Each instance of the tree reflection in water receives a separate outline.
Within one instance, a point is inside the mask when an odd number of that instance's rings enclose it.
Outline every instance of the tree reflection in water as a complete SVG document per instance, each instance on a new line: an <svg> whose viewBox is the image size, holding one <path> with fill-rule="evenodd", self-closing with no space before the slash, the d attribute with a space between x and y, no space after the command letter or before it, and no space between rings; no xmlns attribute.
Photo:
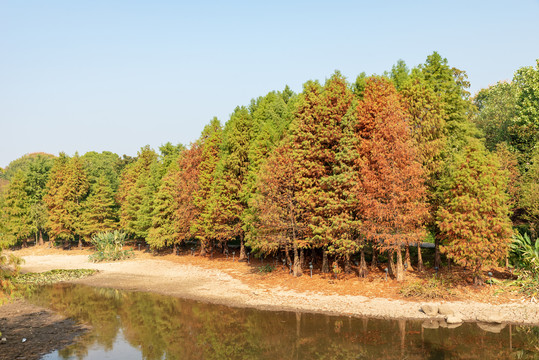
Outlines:
<svg viewBox="0 0 539 360"><path fill-rule="evenodd" d="M190 301L151 293L131 292L66 284L58 284L37 289L28 297L31 302L48 307L92 326L92 330L77 343L60 351L58 357L84 359L88 354L88 349L97 347L115 353L114 345L120 330L130 345L139 350L144 359L385 359L477 359L492 358L539 359L539 328L506 326L497 333L487 331L474 324L465 324L453 330L441 327L433 329L425 328L417 321L365 319L285 312L274 312L235 308Z"/></svg>

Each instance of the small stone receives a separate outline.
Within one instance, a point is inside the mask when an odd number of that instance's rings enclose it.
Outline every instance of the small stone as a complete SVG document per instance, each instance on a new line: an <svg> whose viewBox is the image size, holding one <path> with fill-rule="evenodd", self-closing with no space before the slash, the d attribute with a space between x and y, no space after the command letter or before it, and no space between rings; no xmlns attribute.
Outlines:
<svg viewBox="0 0 539 360"><path fill-rule="evenodd" d="M429 304L423 304L421 307L421 309L426 315L431 316L436 316L438 313L438 306Z"/></svg>
<svg viewBox="0 0 539 360"><path fill-rule="evenodd" d="M488 332L495 333L500 333L506 325L504 324L483 323L482 323L477 323L477 326L483 330Z"/></svg>
<svg viewBox="0 0 539 360"><path fill-rule="evenodd" d="M455 315L448 315L446 319L447 324L458 324L462 323L462 319L459 316Z"/></svg>
<svg viewBox="0 0 539 360"><path fill-rule="evenodd" d="M26 338L23 338L22 341L22 343L26 342Z"/></svg>
<svg viewBox="0 0 539 360"><path fill-rule="evenodd" d="M439 322L434 320L428 320L422 323L422 327L428 329L438 329L439 327Z"/></svg>
<svg viewBox="0 0 539 360"><path fill-rule="evenodd" d="M1 343L3 343L7 342L7 339L4 337L1 338Z"/></svg>
<svg viewBox="0 0 539 360"><path fill-rule="evenodd" d="M492 310L488 310L479 314L476 318L476 320L480 322L491 323L495 323L499 324L503 322L503 319L499 311Z"/></svg>
<svg viewBox="0 0 539 360"><path fill-rule="evenodd" d="M447 304L441 304L438 309L439 314L448 316L450 315L454 315L454 311L451 306L450 306Z"/></svg>

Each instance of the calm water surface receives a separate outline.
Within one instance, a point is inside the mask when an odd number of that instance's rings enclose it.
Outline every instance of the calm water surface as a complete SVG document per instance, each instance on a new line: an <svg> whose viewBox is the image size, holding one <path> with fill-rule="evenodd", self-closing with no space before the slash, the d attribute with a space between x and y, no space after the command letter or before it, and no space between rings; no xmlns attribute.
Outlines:
<svg viewBox="0 0 539 360"><path fill-rule="evenodd" d="M191 301L156 294L90 287L79 285L58 284L37 289L28 299L32 302L47 307L91 325L92 329L74 345L47 355L42 359L274 359L539 359L539 327L489 326L467 323L453 329L438 327L417 321L366 319L286 312L273 312L234 308Z"/></svg>

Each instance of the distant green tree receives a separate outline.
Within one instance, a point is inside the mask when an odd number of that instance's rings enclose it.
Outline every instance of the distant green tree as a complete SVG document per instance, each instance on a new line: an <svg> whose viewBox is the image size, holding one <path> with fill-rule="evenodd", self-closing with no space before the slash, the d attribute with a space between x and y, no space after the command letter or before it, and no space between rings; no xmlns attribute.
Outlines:
<svg viewBox="0 0 539 360"><path fill-rule="evenodd" d="M445 131L448 138L448 145L451 152L461 149L467 144L469 137L478 137L479 133L474 124L470 121L470 117L472 109L472 104L470 100L470 94L467 90L470 86L465 72L456 68L449 67L447 59L440 56L436 51L432 54L428 56L425 63L420 65L412 73L412 77L422 77L428 85L441 100L444 112L445 119Z"/></svg>
<svg viewBox="0 0 539 360"><path fill-rule="evenodd" d="M516 106L519 90L515 83L499 82L498 83L485 89L481 89L474 98L473 102L476 107L476 111L473 120L477 126L483 133L485 137L485 146L491 151L495 150L497 144L504 142L510 144L511 141L509 129L516 115Z"/></svg>
<svg viewBox="0 0 539 360"><path fill-rule="evenodd" d="M111 189L115 193L118 191L122 162L121 158L116 154L108 151L104 151L100 153L93 151L91 151L84 154L81 158L83 161L85 170L87 174L90 186L92 186L98 182L101 177L105 177Z"/></svg>
<svg viewBox="0 0 539 360"><path fill-rule="evenodd" d="M513 83L518 87L519 94L516 102L516 114L510 127L512 145L516 147L522 154L524 164L532 155L533 151L537 146L539 139L539 58L534 69L532 66L519 68L514 75Z"/></svg>
<svg viewBox="0 0 539 360"><path fill-rule="evenodd" d="M399 59L388 74L386 74L393 83L395 87L398 91L402 90L408 81L410 77L410 71L403 59Z"/></svg>

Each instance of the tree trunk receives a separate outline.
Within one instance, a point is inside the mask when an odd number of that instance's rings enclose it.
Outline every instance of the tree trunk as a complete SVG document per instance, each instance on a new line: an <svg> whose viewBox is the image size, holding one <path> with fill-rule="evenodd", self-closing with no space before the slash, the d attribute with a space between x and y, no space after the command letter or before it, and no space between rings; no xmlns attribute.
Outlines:
<svg viewBox="0 0 539 360"><path fill-rule="evenodd" d="M485 285L484 284L484 282L480 274L475 274L474 277L474 285L479 286Z"/></svg>
<svg viewBox="0 0 539 360"><path fill-rule="evenodd" d="M42 246L44 245L43 236L42 230L39 230L39 245Z"/></svg>
<svg viewBox="0 0 539 360"><path fill-rule="evenodd" d="M388 271L390 275L396 277L396 269L394 261L395 250L391 250L390 252L389 250L388 267Z"/></svg>
<svg viewBox="0 0 539 360"><path fill-rule="evenodd" d="M178 246L175 242L173 245L173 249L174 255L178 256L179 255Z"/></svg>
<svg viewBox="0 0 539 360"><path fill-rule="evenodd" d="M290 257L289 250L289 246L287 243L285 246L285 254L287 263L287 267L288 266L292 264L292 261Z"/></svg>
<svg viewBox="0 0 539 360"><path fill-rule="evenodd" d="M404 280L404 272L403 265L402 252L399 243L399 246L397 250L397 255L396 274L396 279L399 283L400 282Z"/></svg>
<svg viewBox="0 0 539 360"><path fill-rule="evenodd" d="M328 257L326 249L323 249L322 252L323 252L323 256L322 271L324 273L328 273L329 271Z"/></svg>
<svg viewBox="0 0 539 360"><path fill-rule="evenodd" d="M22 247L25 248L27 248L28 247L27 242L27 238L24 238L23 241Z"/></svg>
<svg viewBox="0 0 539 360"><path fill-rule="evenodd" d="M243 235L241 235L240 240L240 251L239 260L242 260L246 258L246 254L244 240Z"/></svg>
<svg viewBox="0 0 539 360"><path fill-rule="evenodd" d="M305 266L305 259L304 250L302 247L300 250L300 267L302 270Z"/></svg>
<svg viewBox="0 0 539 360"><path fill-rule="evenodd" d="M79 250L82 250L82 245L83 247L82 240L82 239L79 235L78 246Z"/></svg>
<svg viewBox="0 0 539 360"><path fill-rule="evenodd" d="M411 260L410 255L409 247L410 246L406 245L405 250L405 259L406 269L408 270L412 270Z"/></svg>
<svg viewBox="0 0 539 360"><path fill-rule="evenodd" d="M345 255L344 266L344 270L346 274L349 274L351 271L350 260L350 256L347 252Z"/></svg>
<svg viewBox="0 0 539 360"><path fill-rule="evenodd" d="M367 267L366 263L365 258L364 246L362 246L360 254L360 264L358 272L358 276L362 278L364 278L367 274Z"/></svg>
<svg viewBox="0 0 539 360"><path fill-rule="evenodd" d="M439 270L441 267L441 259L439 245L439 238L437 235L435 238L435 252L434 267L437 267Z"/></svg>
<svg viewBox="0 0 539 360"><path fill-rule="evenodd" d="M374 271L377 267L378 265L377 252L374 246L373 245L372 251L373 249L371 265L371 269Z"/></svg>
<svg viewBox="0 0 539 360"><path fill-rule="evenodd" d="M420 244L422 243L418 242L417 246L418 256L418 261L417 268L418 272L422 272L423 270L423 263L421 249Z"/></svg>
<svg viewBox="0 0 539 360"><path fill-rule="evenodd" d="M293 275L296 277L298 277L302 275L302 271L301 269L299 256L298 251L297 243L294 238L293 247L293 254L294 258L293 269Z"/></svg>
<svg viewBox="0 0 539 360"><path fill-rule="evenodd" d="M206 241L202 239L200 241L200 256L205 256L206 254Z"/></svg>

